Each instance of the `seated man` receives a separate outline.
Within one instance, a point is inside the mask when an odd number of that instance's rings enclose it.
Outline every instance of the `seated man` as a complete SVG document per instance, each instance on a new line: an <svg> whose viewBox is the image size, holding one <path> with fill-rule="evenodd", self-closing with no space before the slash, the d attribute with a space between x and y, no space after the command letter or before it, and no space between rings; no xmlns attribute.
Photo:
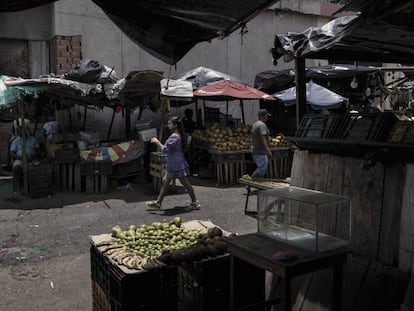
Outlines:
<svg viewBox="0 0 414 311"><path fill-rule="evenodd" d="M18 127L17 131L17 135L11 144L10 149L10 155L13 160L13 171L14 187L14 191L18 192L22 190L23 186L23 144L25 144L25 150L27 157L27 161L29 162L33 160L38 156L40 149L39 143L35 137L28 134L26 138L23 139L21 133L22 135L23 127Z"/></svg>

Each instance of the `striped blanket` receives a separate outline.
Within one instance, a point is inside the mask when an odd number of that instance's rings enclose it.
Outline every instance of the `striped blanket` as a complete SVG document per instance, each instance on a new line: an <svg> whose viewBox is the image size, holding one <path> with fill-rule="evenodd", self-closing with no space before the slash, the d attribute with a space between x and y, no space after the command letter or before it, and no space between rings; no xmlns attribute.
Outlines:
<svg viewBox="0 0 414 311"><path fill-rule="evenodd" d="M144 154L144 146L141 142L134 140L124 142L107 147L98 147L93 149L85 150L80 151L80 156L82 161L97 161L108 160L112 161L113 165L121 163L130 161L136 159Z"/></svg>

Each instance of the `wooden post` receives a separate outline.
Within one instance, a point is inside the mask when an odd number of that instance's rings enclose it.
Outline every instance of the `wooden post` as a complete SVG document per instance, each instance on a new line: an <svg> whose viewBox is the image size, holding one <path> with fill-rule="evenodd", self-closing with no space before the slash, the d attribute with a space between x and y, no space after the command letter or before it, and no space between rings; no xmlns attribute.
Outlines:
<svg viewBox="0 0 414 311"><path fill-rule="evenodd" d="M296 93L296 126L298 130L301 119L305 113L306 109L306 83L305 58L295 58L295 67L296 75L295 73Z"/></svg>
<svg viewBox="0 0 414 311"><path fill-rule="evenodd" d="M19 103L20 107L20 111L22 124L20 124L19 119L18 117L17 120L17 126L20 127L21 136L22 144L22 158L23 168L22 166L23 172L23 196L27 196L29 192L28 177L28 160L26 150L26 139L27 137L25 119L25 111L24 102Z"/></svg>
<svg viewBox="0 0 414 311"><path fill-rule="evenodd" d="M242 121L244 125L245 123L245 118L244 107L243 100L240 100L241 111L242 115Z"/></svg>
<svg viewBox="0 0 414 311"><path fill-rule="evenodd" d="M126 140L130 140L131 136L131 131L130 127L131 123L130 116L130 109L129 102L125 99L125 95L121 95L121 103L124 108L125 106L125 136Z"/></svg>
<svg viewBox="0 0 414 311"><path fill-rule="evenodd" d="M115 107L113 110L113 112L109 128L108 129L107 137L107 141L109 141L110 135L112 129L114 118L116 111Z"/></svg>
<svg viewBox="0 0 414 311"><path fill-rule="evenodd" d="M86 124L87 110L87 103L85 103L84 112L84 118L82 128L84 132L86 128Z"/></svg>

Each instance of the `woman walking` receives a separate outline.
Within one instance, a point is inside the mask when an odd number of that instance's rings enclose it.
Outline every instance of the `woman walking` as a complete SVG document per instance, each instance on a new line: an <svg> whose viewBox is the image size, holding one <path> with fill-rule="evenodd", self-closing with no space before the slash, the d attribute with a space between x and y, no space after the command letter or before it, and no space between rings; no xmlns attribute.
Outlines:
<svg viewBox="0 0 414 311"><path fill-rule="evenodd" d="M179 117L170 117L168 120L167 126L171 133L170 135L163 145L158 139L153 137L150 142L156 144L163 154L167 154L167 159L165 169L165 173L162 179L162 185L158 196L156 200L146 202L148 207L160 209L164 198L167 192L171 180L177 178L186 189L190 195L191 201L190 205L187 207L190 209L199 209L201 206L197 199L192 186L188 178L190 175L189 166L184 156L183 149L183 145L186 141L182 134L183 134L182 123Z"/></svg>

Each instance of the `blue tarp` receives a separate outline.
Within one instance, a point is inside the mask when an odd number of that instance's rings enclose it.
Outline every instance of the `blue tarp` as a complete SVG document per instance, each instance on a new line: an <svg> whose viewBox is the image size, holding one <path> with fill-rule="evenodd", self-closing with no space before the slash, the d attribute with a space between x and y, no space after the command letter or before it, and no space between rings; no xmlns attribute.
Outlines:
<svg viewBox="0 0 414 311"><path fill-rule="evenodd" d="M36 96L43 90L37 87L23 86L15 86L11 87L5 85L4 81L10 77L4 75L0 75L0 107L13 104L22 99L27 95Z"/></svg>
<svg viewBox="0 0 414 311"><path fill-rule="evenodd" d="M343 104L348 105L348 99L340 95L333 92L328 89L317 84L312 81L306 83L306 93L307 103L311 105L312 109L318 110L325 109L333 109L340 108ZM277 99L282 102L286 106L290 106L296 104L296 86L288 89L278 92L272 95Z"/></svg>

